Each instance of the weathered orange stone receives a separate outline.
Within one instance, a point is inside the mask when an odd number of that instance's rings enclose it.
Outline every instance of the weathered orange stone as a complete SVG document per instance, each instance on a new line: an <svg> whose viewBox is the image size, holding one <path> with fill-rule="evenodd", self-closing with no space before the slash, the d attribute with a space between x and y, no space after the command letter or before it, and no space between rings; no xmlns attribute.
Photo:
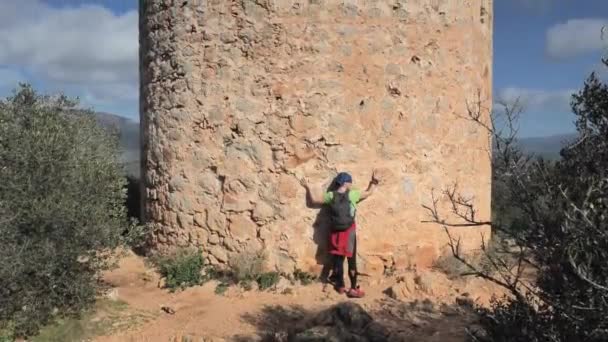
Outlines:
<svg viewBox="0 0 608 342"><path fill-rule="evenodd" d="M289 272L295 267L320 270L327 244L328 218L326 212L308 207L298 177L307 176L314 191L324 191L338 171L350 171L358 188L366 188L374 168L382 182L374 195L358 205L361 266L376 275L386 266L428 268L447 246L448 238L443 226L423 222L431 218L423 206L432 206L434 198L445 220L458 222L441 191L455 183L472 198L478 220L490 220L491 165L487 154L490 149L487 133L465 117L468 104L484 99L482 119L488 121L492 103L492 55L493 1L380 0L366 1L301 1L298 9L288 0L273 0L273 5L262 7L253 0L234 7L231 1L206 1L202 11L199 1L146 0L142 3L140 25L142 170L145 219L157 226L152 246L160 250L188 244L201 246L208 261L224 264L234 255L257 247L266 251L268 268ZM490 227L451 229L452 236L460 238L463 252L481 247L481 237L490 238Z"/></svg>

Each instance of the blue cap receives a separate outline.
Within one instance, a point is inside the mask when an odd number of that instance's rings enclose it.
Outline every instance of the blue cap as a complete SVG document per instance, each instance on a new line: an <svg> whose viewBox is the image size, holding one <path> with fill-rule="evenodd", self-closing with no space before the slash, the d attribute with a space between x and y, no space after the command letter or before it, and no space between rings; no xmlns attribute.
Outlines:
<svg viewBox="0 0 608 342"><path fill-rule="evenodd" d="M337 175L336 180L336 184L338 184L340 186L346 183L352 183L352 179L351 175L345 172L341 172Z"/></svg>

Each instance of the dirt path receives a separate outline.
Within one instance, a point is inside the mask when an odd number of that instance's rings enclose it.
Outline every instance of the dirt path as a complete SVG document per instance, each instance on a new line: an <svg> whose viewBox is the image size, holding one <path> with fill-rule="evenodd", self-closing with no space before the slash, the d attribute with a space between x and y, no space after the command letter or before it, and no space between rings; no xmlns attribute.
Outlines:
<svg viewBox="0 0 608 342"><path fill-rule="evenodd" d="M350 300L316 283L311 285L292 288L290 295L265 292L244 292L231 288L223 295L216 295L215 290L216 283L210 282L202 286L174 293L158 288L159 277L144 264L143 259L131 254L120 261L119 268L107 274L104 279L114 287L110 297L126 302L131 310L148 313L147 321L126 331L96 338L97 342L156 341L186 341L259 340L256 336L297 323L304 318L338 303ZM406 303L392 299L383 293L394 281L387 278L376 282L364 284L367 294L366 298L354 300L386 327L400 331L400 337L415 336L417 341L464 342L465 333L464 328L473 318L459 307L447 305L440 306L437 302L454 302L456 293L480 294L479 300L486 303L494 289L486 284L453 283L450 288L451 293L433 293L432 301ZM162 310L163 306L171 308L175 313L167 313Z"/></svg>

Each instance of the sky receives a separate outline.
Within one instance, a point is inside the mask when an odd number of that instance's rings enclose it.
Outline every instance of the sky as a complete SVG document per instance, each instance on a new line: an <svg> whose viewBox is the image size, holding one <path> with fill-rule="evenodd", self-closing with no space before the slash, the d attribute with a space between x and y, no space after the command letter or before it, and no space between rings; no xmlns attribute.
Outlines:
<svg viewBox="0 0 608 342"><path fill-rule="evenodd" d="M138 120L138 31L137 0L0 0L0 96L8 96L19 82L27 82L42 92L52 93L61 92L79 98L84 106ZM608 23L608 0L494 0L494 43L493 85L494 101L512 103L517 97L526 109L520 120L520 133L522 137L552 135L572 132L574 119L569 106L571 94L581 88L585 79L594 70L602 77L608 78L608 70L598 63L602 54L608 52L608 39L601 41L601 27Z"/></svg>

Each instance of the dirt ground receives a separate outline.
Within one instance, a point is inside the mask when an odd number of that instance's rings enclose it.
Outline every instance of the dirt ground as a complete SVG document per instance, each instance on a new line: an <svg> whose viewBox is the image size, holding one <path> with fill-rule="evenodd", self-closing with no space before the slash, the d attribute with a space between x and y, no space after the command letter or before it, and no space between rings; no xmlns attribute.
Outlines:
<svg viewBox="0 0 608 342"><path fill-rule="evenodd" d="M261 341L261 336L276 334L320 311L342 302L353 302L362 306L382 327L394 332L404 340L422 341L460 342L465 340L466 334L465 328L474 322L474 317L464 303L472 301L487 304L493 293L497 293L498 289L490 284L478 279L448 281L446 277L434 272L425 272L427 285L415 288L404 276L386 277L379 279L362 278L362 284L368 296L361 299L349 299L318 283L305 286L291 286L275 291L252 291L246 292L235 287L220 296L214 292L217 283L211 282L199 287L195 287L173 293L158 287L159 276L145 264L143 258L130 254L120 260L119 267L105 275L105 281L112 287L107 296L113 300L127 303L128 311L138 313L139 320L126 328L116 329L111 335L96 337L96 342L161 341L165 342L240 341ZM392 296L386 290L393 287Z"/></svg>

